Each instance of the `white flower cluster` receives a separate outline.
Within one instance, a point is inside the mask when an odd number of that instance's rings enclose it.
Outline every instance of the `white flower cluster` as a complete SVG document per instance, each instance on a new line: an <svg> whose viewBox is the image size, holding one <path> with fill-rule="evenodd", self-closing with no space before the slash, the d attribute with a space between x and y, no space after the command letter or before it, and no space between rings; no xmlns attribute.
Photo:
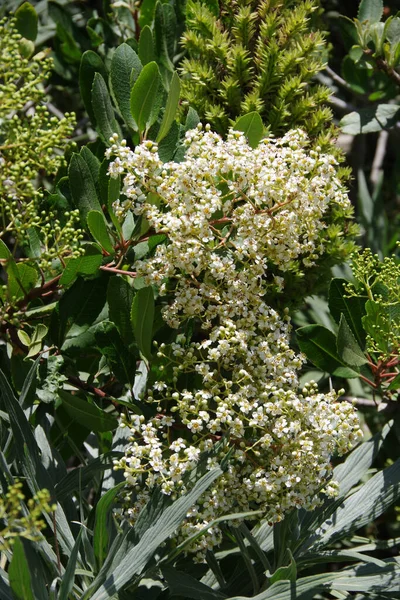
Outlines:
<svg viewBox="0 0 400 600"><path fill-rule="evenodd" d="M185 539L217 517L230 513L261 509L270 522L279 521L291 507L314 508L321 490L334 495L335 482L328 482L331 454L347 452L362 436L353 406L338 402L335 393L322 395L312 383L299 394L297 372L303 360L289 348L290 322L286 312L282 317L268 303L268 293L282 289L282 278L270 272L291 270L293 260L301 260L306 267L324 251L322 218L333 202L347 207L348 198L335 173L335 158L307 149L308 139L302 131L291 131L283 139L266 139L253 151L241 133L231 132L225 142L218 135L198 128L186 134L187 153L185 162L162 164L153 143L145 142L132 151L123 144L114 144L108 153L116 156L110 167L111 176L123 175L125 200L115 205L121 217L129 210L148 219L154 233L165 233L167 242L157 247L153 255L135 264L138 275L143 276L147 285L156 285L164 302L163 316L168 325L179 330L174 343L158 347L158 369L167 375L156 382L146 396L158 412L149 422L136 415L123 423L132 431L130 448L115 467L122 468L131 487L132 506L126 511L133 522L155 485L174 497L187 491L192 484L189 474L196 465L199 470L211 468L230 452L226 471L200 499L176 535ZM214 526L192 546L200 560L205 549L221 542L221 530ZM195 334L187 340L179 328L191 326Z"/></svg>

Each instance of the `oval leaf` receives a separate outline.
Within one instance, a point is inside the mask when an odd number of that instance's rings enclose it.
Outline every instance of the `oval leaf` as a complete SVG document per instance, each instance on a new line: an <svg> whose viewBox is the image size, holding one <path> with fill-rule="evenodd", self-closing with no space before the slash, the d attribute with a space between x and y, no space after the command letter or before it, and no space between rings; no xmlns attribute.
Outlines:
<svg viewBox="0 0 400 600"><path fill-rule="evenodd" d="M89 230L93 237L100 245L103 248L110 254L114 254L114 249L110 240L109 234L106 225L103 213L99 211L92 211L94 210L88 212L87 218L87 222Z"/></svg>
<svg viewBox="0 0 400 600"><path fill-rule="evenodd" d="M257 147L264 134L264 126L261 117L258 112L254 111L240 117L234 124L233 129L237 131L242 131L245 135L248 141L249 145L253 148Z"/></svg>
<svg viewBox="0 0 400 600"><path fill-rule="evenodd" d="M124 120L129 127L135 129L136 125L132 117L130 109L130 101L131 83L132 79L136 80L142 69L142 64L136 52L127 44L123 42L116 50L113 56L111 64L110 81L111 89L117 106Z"/></svg>

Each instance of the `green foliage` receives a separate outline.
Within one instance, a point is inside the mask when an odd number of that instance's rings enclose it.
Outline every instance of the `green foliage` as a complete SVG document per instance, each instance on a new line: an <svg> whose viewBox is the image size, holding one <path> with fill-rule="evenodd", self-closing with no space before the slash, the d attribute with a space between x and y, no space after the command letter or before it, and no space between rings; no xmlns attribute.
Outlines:
<svg viewBox="0 0 400 600"><path fill-rule="evenodd" d="M318 3L310 0L301 2L266 0L259 2L226 2L222 0L218 6L200 1L189 1L187 7L187 28L183 36L183 43L188 55L182 62L181 70L183 77L182 95L186 102L195 108L201 117L211 124L216 131L223 133L233 124L240 115L255 111L260 114L265 125L272 134L278 135L291 128L300 127L319 140L316 143L325 147L329 139L329 125L332 115L326 104L329 97L329 90L312 82L312 77L324 68L325 37L314 25Z"/></svg>

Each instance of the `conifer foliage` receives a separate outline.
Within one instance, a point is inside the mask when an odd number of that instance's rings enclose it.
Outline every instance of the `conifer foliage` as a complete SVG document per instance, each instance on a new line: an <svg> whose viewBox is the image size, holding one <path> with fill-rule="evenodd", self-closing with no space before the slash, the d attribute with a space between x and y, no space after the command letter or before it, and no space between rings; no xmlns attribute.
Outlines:
<svg viewBox="0 0 400 600"><path fill-rule="evenodd" d="M298 2L291 0L221 0L217 2L205 2L201 0L188 0L186 28L182 41L188 55L182 62L181 72L183 76L183 98L217 131L223 134L237 117L253 111L259 112L264 122L274 135L279 135L291 128L300 127L313 137L320 136L319 145L328 139L331 112L326 103L330 93L327 87L312 83L312 78L324 68L325 41L323 32L313 28L313 21L318 12L318 2L314 0Z"/></svg>

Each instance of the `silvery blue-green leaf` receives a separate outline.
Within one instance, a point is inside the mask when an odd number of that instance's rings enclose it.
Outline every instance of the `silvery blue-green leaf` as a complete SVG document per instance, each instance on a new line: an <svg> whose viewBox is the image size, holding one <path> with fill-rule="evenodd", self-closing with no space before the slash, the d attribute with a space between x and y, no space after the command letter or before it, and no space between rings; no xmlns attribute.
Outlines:
<svg viewBox="0 0 400 600"><path fill-rule="evenodd" d="M398 105L394 104L380 104L376 107L371 107L359 109L348 114L340 121L339 125L344 133L353 135L370 133L374 132L378 132L384 129L388 129L394 126L400 117L400 109Z"/></svg>
<svg viewBox="0 0 400 600"><path fill-rule="evenodd" d="M310 548L314 550L321 548L347 535L379 517L382 513L400 497L400 458L394 464L375 475L355 493L344 500L330 518L325 521L315 533L313 542Z"/></svg>
<svg viewBox="0 0 400 600"><path fill-rule="evenodd" d="M368 21L371 23L379 22L382 16L383 12L383 0L361 0L358 10L357 18L361 22Z"/></svg>
<svg viewBox="0 0 400 600"><path fill-rule="evenodd" d="M136 545L129 550L122 561L108 576L106 580L93 595L91 587L83 596L81 600L107 600L114 594L120 590L142 572L158 547L163 542L178 528L190 508L222 472L221 468L216 468L209 471L197 482L192 490L177 500L163 512L161 516L145 531ZM95 580L93 587L97 586Z"/></svg>

